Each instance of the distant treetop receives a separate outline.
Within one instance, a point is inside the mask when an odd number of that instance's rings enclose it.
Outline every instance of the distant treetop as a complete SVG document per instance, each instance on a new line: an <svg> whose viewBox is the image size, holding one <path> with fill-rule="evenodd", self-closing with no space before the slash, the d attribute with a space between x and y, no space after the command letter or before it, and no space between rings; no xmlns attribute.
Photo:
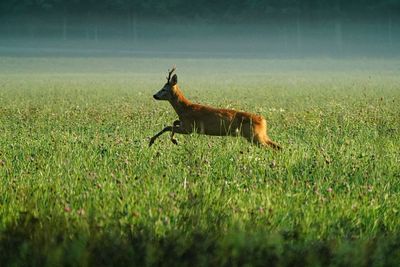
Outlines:
<svg viewBox="0 0 400 267"><path fill-rule="evenodd" d="M0 3L0 15L35 15L51 14L78 15L90 14L103 15L115 15L128 14L153 19L178 21L181 19L186 19L240 21L242 19L262 20L269 17L304 16L311 18L316 16L318 17L335 16L350 17L355 15L362 16L385 16L389 13L393 16L398 16L400 13L400 0L383 0L379 1L371 0L277 0L232 0L228 1L218 0L198 0L194 1L180 0L171 0L167 1L149 0L145 1L139 0L2 0Z"/></svg>

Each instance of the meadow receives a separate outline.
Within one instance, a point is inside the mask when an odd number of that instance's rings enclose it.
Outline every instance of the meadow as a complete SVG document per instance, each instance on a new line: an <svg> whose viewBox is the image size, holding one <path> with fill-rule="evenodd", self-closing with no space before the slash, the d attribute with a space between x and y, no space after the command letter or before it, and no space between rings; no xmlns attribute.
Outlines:
<svg viewBox="0 0 400 267"><path fill-rule="evenodd" d="M400 261L400 61L396 59L238 59L166 58L0 57L0 266L7 266L169 265L238 266L392 266ZM167 69L176 63L179 84L184 94L193 102L259 113L267 118L270 137L284 147L278 152L253 146L241 138L196 135L177 135L178 145L171 144L167 133L159 138L152 147L148 147L150 137L177 118L169 103L155 101L151 96L164 85Z"/></svg>

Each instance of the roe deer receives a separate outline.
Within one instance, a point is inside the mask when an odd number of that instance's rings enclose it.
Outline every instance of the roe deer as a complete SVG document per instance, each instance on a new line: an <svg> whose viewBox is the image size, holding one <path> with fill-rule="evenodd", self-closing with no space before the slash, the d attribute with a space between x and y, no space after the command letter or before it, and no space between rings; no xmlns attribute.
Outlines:
<svg viewBox="0 0 400 267"><path fill-rule="evenodd" d="M175 69L175 65L168 73L167 82L160 91L152 96L157 100L165 100L169 101L179 117L179 120L174 121L172 126L168 126L151 138L149 145L150 147L158 137L167 131L171 132L171 140L175 145L178 142L174 138L174 133L185 134L189 134L193 132L209 135L220 136L242 136L252 143L262 146L268 146L277 149L281 149L280 145L272 141L267 134L267 125L266 121L262 116L245 112L227 109L220 109L192 103L182 93L177 84L177 75L175 74L170 78Z"/></svg>

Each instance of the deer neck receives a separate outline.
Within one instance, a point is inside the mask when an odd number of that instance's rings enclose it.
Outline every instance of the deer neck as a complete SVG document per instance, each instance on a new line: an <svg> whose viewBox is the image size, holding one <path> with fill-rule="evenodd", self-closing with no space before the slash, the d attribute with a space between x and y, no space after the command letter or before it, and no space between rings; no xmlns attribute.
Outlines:
<svg viewBox="0 0 400 267"><path fill-rule="evenodd" d="M169 101L178 115L179 117L186 111L187 111L191 103L190 102L183 94L181 90L176 85L173 91L173 98L170 100Z"/></svg>

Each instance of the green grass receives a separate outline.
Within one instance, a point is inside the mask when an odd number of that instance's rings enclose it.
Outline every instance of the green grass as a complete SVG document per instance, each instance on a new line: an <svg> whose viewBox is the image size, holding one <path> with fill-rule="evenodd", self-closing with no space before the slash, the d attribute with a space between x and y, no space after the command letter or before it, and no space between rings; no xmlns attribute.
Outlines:
<svg viewBox="0 0 400 267"><path fill-rule="evenodd" d="M11 266L30 265L159 265L261 265L370 266L390 266L400 260L400 69L399 60L345 60L317 59L302 60L162 59L82 58L4 58L0 59L0 263ZM179 146L172 145L166 133L149 149L149 138L178 117L167 102L157 102L150 97L163 85L166 71L174 62L178 65L179 82L185 95L195 102L259 113L268 119L270 138L284 146L283 152L276 152L256 147L239 138L193 135L177 137Z"/></svg>

